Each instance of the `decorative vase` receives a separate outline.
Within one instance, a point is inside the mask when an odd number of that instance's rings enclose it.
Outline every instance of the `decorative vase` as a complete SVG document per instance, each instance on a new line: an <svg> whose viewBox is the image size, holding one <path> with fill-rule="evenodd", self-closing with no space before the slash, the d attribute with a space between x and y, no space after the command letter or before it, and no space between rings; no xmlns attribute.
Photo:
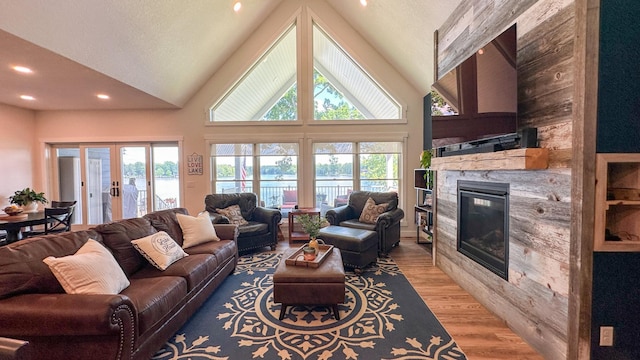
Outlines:
<svg viewBox="0 0 640 360"><path fill-rule="evenodd" d="M309 242L309 247L311 247L315 249L316 251L316 253L318 253L320 249L319 250L319 245L321 244L325 245L324 244L323 240L319 239L318 239L315 237L311 237L310 241Z"/></svg>
<svg viewBox="0 0 640 360"><path fill-rule="evenodd" d="M38 207L38 203L36 202L30 202L22 206L23 211L28 213L35 212L37 211Z"/></svg>

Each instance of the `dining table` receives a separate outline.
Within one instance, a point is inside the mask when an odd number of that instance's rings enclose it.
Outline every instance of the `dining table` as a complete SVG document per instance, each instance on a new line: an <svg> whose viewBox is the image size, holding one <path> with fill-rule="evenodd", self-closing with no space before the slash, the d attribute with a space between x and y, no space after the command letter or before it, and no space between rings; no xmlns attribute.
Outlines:
<svg viewBox="0 0 640 360"><path fill-rule="evenodd" d="M33 212L28 212L22 213L16 216L0 215L0 230L6 230L6 243L11 243L23 239L25 235L21 232L23 228L46 224L47 220L45 216L44 210Z"/></svg>

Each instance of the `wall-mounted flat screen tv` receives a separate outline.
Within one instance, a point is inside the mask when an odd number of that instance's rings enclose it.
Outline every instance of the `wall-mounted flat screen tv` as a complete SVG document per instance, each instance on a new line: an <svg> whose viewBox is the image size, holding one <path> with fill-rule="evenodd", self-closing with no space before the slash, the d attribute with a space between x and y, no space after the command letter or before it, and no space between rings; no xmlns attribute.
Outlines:
<svg viewBox="0 0 640 360"><path fill-rule="evenodd" d="M481 47L456 67L441 77L432 87L432 135L434 147L514 133L517 131L517 95L518 91L517 76L517 43L516 26L515 24L494 39Z"/></svg>

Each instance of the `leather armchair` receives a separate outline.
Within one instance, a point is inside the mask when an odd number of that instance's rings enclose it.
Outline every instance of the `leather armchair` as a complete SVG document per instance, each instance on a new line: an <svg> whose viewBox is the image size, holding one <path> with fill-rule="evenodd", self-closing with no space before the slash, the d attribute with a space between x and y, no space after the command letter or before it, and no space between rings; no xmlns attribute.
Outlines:
<svg viewBox="0 0 640 360"><path fill-rule="evenodd" d="M353 191L349 197L347 205L340 206L333 209L328 210L325 215L328 222L332 225L375 231L378 236L378 252L383 256L387 255L392 248L400 243L400 222L404 217L404 211L398 207L398 194L395 192L383 192ZM360 216L362 212L366 202L370 197L374 200L376 204L388 203L387 211L379 215L375 224L364 223L359 221Z"/></svg>
<svg viewBox="0 0 640 360"><path fill-rule="evenodd" d="M238 226L238 231L237 244L239 252L244 252L269 246L271 250L275 250L277 243L277 231L281 218L281 214L279 210L257 206L257 196L253 193L230 193L226 194L210 194L205 197L205 210L209 212L213 224L230 223L229 218L217 212L217 209L223 209L233 205L239 205L243 218L248 221L248 224Z"/></svg>

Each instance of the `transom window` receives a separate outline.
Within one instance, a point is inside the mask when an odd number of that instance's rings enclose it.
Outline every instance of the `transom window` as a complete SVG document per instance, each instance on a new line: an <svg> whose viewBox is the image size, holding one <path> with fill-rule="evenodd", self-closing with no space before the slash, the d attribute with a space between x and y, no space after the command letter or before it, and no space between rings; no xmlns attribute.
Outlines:
<svg viewBox="0 0 640 360"><path fill-rule="evenodd" d="M312 42L298 42L296 38L297 25L293 24L255 63L247 72L210 110L210 121L215 122L274 122L278 121L291 122L301 118L319 121L334 120L388 120L401 118L401 106L351 57L322 29L312 21ZM306 54L309 47L313 54L313 69L301 76L313 79L313 98L305 99L299 97L297 80L299 76L297 66L297 54ZM297 109L308 108L310 114L299 114ZM304 102L313 106L302 107L300 102Z"/></svg>
<svg viewBox="0 0 640 360"><path fill-rule="evenodd" d="M297 119L297 93L296 78L297 74L296 61L296 27L294 23L273 45L236 84L227 95L210 109L210 116L212 121L292 121Z"/></svg>

